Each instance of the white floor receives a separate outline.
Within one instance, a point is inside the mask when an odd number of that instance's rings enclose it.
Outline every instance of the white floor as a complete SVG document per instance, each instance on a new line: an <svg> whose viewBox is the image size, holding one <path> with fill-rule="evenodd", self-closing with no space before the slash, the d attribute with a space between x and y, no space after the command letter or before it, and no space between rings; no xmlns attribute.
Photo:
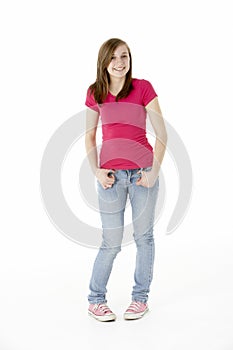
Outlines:
<svg viewBox="0 0 233 350"><path fill-rule="evenodd" d="M149 302L150 311L143 319L135 321L124 321L122 315L130 300L135 255L135 248L133 244L123 248L115 263L108 287L108 303L118 316L116 322L106 323L98 322L87 315L87 302L88 282L93 261L97 250L83 247L68 240L50 227L51 231L29 238L19 244L16 239L5 256L5 265L1 267L0 314L0 350L39 350L43 349L72 350L79 348L90 349L101 349L105 347L116 349L129 347L136 349L146 348L164 350L182 349L197 350L229 350L233 349L233 303L232 299L233 287L232 279L231 246L216 241L216 236L211 243L195 240L189 234L185 236L182 230L170 236L156 237L156 264ZM225 241L231 238L225 235Z"/></svg>

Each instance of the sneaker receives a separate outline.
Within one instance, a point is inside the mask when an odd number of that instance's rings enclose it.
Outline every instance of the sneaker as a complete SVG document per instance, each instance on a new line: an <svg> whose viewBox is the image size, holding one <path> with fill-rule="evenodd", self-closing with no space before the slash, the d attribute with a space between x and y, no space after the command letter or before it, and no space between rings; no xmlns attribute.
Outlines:
<svg viewBox="0 0 233 350"><path fill-rule="evenodd" d="M147 312L149 311L147 304L137 301L132 301L130 305L124 314L124 319L127 320L132 320L140 318Z"/></svg>
<svg viewBox="0 0 233 350"><path fill-rule="evenodd" d="M96 319L100 321L105 321L103 322L110 321L114 321L116 318L116 316L110 309L106 304L90 304L88 310L88 314Z"/></svg>

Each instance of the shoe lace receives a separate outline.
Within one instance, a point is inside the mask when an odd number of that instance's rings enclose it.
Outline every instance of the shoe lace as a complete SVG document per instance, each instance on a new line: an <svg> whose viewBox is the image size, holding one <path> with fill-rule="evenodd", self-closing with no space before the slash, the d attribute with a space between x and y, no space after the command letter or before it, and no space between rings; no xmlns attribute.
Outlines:
<svg viewBox="0 0 233 350"><path fill-rule="evenodd" d="M94 310L95 310L99 309L101 312L106 313L110 311L111 313L111 311L107 305L105 304L96 304L94 308Z"/></svg>
<svg viewBox="0 0 233 350"><path fill-rule="evenodd" d="M135 301L131 302L131 303L128 309L129 310L136 311L140 309L141 305L141 303L136 301Z"/></svg>

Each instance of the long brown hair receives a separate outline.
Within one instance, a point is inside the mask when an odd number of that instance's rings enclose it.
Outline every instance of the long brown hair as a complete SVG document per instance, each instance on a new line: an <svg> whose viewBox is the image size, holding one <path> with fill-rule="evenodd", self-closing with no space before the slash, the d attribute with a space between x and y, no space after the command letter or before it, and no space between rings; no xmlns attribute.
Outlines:
<svg viewBox="0 0 233 350"><path fill-rule="evenodd" d="M99 104L103 103L107 96L109 89L110 77L107 68L111 61L112 56L117 47L121 45L125 45L128 51L130 60L130 68L126 75L125 83L123 87L116 97L116 101L121 98L127 97L132 89L132 59L130 50L126 42L117 38L113 38L108 40L103 43L99 50L97 65L97 74L96 81L90 87L90 92L93 93L96 102Z"/></svg>

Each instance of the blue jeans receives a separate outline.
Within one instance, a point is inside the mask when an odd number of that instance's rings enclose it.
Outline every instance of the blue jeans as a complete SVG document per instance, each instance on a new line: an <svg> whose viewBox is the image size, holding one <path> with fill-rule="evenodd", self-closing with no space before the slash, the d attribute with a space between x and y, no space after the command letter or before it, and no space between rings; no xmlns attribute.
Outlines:
<svg viewBox="0 0 233 350"><path fill-rule="evenodd" d="M123 237L124 225L124 213L128 195L132 209L132 220L134 232L133 235L137 248L136 263L134 278L135 283L132 293L132 300L146 303L148 299L148 295L153 275L154 255L154 242L153 231L155 208L159 186L159 177L156 181L154 186L150 188L136 185L136 181L141 175L136 173L140 170L148 171L152 168L142 168L144 169L122 170L116 170L115 175L115 181L112 187L107 189L103 189L100 183L97 183L98 189L99 205L103 229L102 242L95 261L89 286L90 290L88 297L89 302L95 304L107 302L106 297L107 290L106 288L115 257L121 250L121 245Z"/></svg>

